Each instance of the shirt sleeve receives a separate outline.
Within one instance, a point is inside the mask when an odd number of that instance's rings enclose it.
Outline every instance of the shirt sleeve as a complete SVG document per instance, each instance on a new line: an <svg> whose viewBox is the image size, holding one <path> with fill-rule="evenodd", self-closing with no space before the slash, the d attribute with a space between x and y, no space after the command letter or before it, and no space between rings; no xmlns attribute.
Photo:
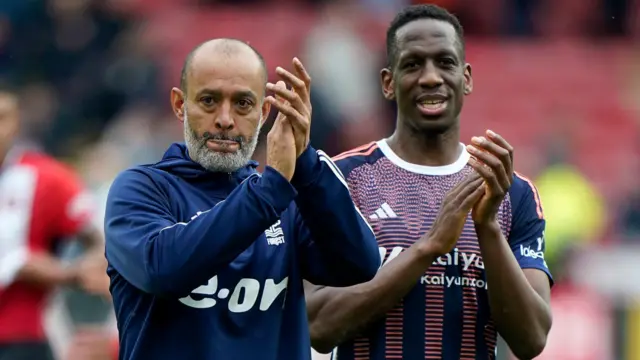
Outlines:
<svg viewBox="0 0 640 360"><path fill-rule="evenodd" d="M292 182L298 189L296 222L301 250L302 267L305 279L317 285L338 286L348 286L371 280L376 273L380 265L379 253L374 233L352 200L347 183L341 171L326 154L309 147L300 157L296 166L296 173Z"/></svg>
<svg viewBox="0 0 640 360"><path fill-rule="evenodd" d="M554 282L545 260L545 238L544 234L546 222L537 189L533 185L532 181L518 174L514 176L514 182L510 191L512 207L512 217L511 230L509 236L509 240L510 246L521 268L525 269L529 268L541 270L547 274L552 284Z"/></svg>
<svg viewBox="0 0 640 360"><path fill-rule="evenodd" d="M183 297L225 268L254 242L271 225L279 219L282 212L286 209L296 196L295 190L287 180L274 169L267 167L262 177L257 174L248 177L224 199L208 210L202 212L185 222L178 219L173 211L174 201L161 186L145 170L135 169L125 171L116 178L108 194L105 221L106 256L110 266L132 285L150 294L179 297Z"/></svg>
<svg viewBox="0 0 640 360"><path fill-rule="evenodd" d="M48 202L46 211L50 214L53 220L52 227L54 237L66 238L76 235L81 231L92 221L96 207L94 199L90 192L86 190L80 179L70 170L61 168L51 174L49 183L51 198Z"/></svg>
<svg viewBox="0 0 640 360"><path fill-rule="evenodd" d="M0 216L0 291L12 284L15 278L28 259L29 253L29 243L30 229L34 223L33 210L38 184L38 171L30 167L15 166L5 169L2 175L2 187L12 195L2 199Z"/></svg>
<svg viewBox="0 0 640 360"><path fill-rule="evenodd" d="M12 189L20 194L21 198L28 197L29 207L27 216L20 211L13 213L11 218L2 225L3 236L0 236L0 289L9 285L14 281L17 274L27 261L31 251L41 251L48 248L54 239L73 236L91 220L93 209L90 197L84 190L80 181L73 172L60 164L45 162L46 163L24 166L16 166L3 176L8 176L15 185ZM38 243L38 246L30 246L29 242L30 232L33 227L45 229L46 235L43 243Z"/></svg>

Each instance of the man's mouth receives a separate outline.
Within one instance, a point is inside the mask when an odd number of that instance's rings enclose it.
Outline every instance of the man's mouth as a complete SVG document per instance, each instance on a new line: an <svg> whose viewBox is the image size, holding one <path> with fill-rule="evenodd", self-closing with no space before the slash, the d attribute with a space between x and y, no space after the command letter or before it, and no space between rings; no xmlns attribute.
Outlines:
<svg viewBox="0 0 640 360"><path fill-rule="evenodd" d="M447 108L448 103L448 99L444 97L439 96L437 97L426 97L419 100L417 104L419 110L423 115L430 116L437 116L442 114Z"/></svg>
<svg viewBox="0 0 640 360"><path fill-rule="evenodd" d="M236 152L240 147L240 143L236 141L232 140L227 140L209 139L206 141L206 145L210 150L218 152L231 153Z"/></svg>

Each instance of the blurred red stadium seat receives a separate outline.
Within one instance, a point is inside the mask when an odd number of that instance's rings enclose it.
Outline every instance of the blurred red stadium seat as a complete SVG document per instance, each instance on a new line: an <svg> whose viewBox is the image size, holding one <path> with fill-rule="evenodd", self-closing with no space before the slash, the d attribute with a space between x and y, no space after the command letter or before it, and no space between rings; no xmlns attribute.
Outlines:
<svg viewBox="0 0 640 360"><path fill-rule="evenodd" d="M623 108L620 100L622 87L614 70L622 59L630 59L624 46L610 46L606 48L574 42L506 45L471 41L468 50L469 61L473 64L474 92L468 99L464 110L463 139L491 127L505 136L515 145L544 152L547 145L546 138L558 129L560 122L577 123L570 135L572 145L570 159L607 197L616 198L619 180L632 159L632 155L628 153L638 139L637 128L630 113Z"/></svg>
<svg viewBox="0 0 640 360"><path fill-rule="evenodd" d="M168 84L175 84L185 57L190 50L199 43L208 39L223 37L237 38L248 42L262 53L272 75L276 65L289 66L306 35L315 23L315 14L307 8L280 6L264 6L240 9L236 7L197 8L183 7L162 12L156 12L151 21L152 36L156 39L161 39L162 46ZM290 24L295 24L295 29Z"/></svg>

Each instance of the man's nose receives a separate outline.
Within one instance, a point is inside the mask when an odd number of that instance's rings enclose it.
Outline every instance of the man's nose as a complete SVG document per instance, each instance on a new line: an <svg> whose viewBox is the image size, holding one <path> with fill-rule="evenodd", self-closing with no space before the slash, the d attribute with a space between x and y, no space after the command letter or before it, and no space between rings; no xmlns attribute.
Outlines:
<svg viewBox="0 0 640 360"><path fill-rule="evenodd" d="M443 84L443 79L438 70L438 69L432 61L428 61L425 65L422 73L419 80L419 84L424 87L431 88L437 87Z"/></svg>
<svg viewBox="0 0 640 360"><path fill-rule="evenodd" d="M224 102L222 105L217 117L216 116L215 124L216 128L224 131L233 129L235 124L231 112L231 106L228 102Z"/></svg>

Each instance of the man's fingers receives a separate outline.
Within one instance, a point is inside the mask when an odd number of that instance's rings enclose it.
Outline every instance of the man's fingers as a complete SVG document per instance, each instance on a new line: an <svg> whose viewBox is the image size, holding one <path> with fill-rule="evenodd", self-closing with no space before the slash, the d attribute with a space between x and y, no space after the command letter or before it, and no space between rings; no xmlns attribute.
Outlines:
<svg viewBox="0 0 640 360"><path fill-rule="evenodd" d="M483 147L474 144L474 145L467 145L467 151L474 157L488 165L491 169L495 170L499 167L503 167L501 160L495 155L491 152L487 150ZM489 145L483 145L488 146Z"/></svg>
<svg viewBox="0 0 640 360"><path fill-rule="evenodd" d="M492 191L493 194L497 195L506 192L506 189L503 188L495 174L493 170L482 161L474 157L472 157L469 162L469 165L481 175L485 182Z"/></svg>
<svg viewBox="0 0 640 360"><path fill-rule="evenodd" d="M267 84L267 89L273 91L277 98L284 100L294 108L301 114L306 114L307 110L300 97L297 93L292 90L287 89L284 82L280 81L276 84L270 83Z"/></svg>
<svg viewBox="0 0 640 360"><path fill-rule="evenodd" d="M476 172L473 172L469 173L463 182L462 181L463 186L467 186L467 185L477 181L480 180L481 180L481 175Z"/></svg>
<svg viewBox="0 0 640 360"><path fill-rule="evenodd" d="M480 175L475 172L471 172L473 173L468 174L465 178L454 186L450 191L450 193L458 193L463 189L469 185L471 183L479 179L481 179Z"/></svg>
<svg viewBox="0 0 640 360"><path fill-rule="evenodd" d="M286 114L279 112L275 119L271 128L268 136L277 136L285 130L283 126L283 122L287 120ZM278 99L272 96L266 96L265 100L274 106L278 106L275 104L286 104L285 100Z"/></svg>
<svg viewBox="0 0 640 360"><path fill-rule="evenodd" d="M453 200L455 204L461 204L464 200L466 198L471 194L479 187L481 187L483 183L483 179L479 175L474 177L470 177L466 180L471 180L467 182L465 180L465 185L456 192Z"/></svg>
<svg viewBox="0 0 640 360"><path fill-rule="evenodd" d="M485 150L480 149L474 145L469 145L467 148L476 164L475 167L471 160L469 163L473 168L484 168L477 163L488 166L488 168L484 173L479 171L480 173L485 179L490 186L494 185L487 179L487 175L495 178L498 186L497 191L500 187L504 192L510 187L511 181L511 177L507 173L502 162L493 154ZM489 174L486 174L488 170Z"/></svg>
<svg viewBox="0 0 640 360"><path fill-rule="evenodd" d="M486 190L485 186L482 184L483 185L476 187L470 195L463 199L461 206L461 208L465 210L465 212L467 212L473 208L473 207L479 200L485 192Z"/></svg>
<svg viewBox="0 0 640 360"><path fill-rule="evenodd" d="M468 175L461 181L458 183L450 190L448 192L445 199L445 202L459 202L462 196L463 197L470 192L468 191L464 191L470 187L474 187L470 184L483 180L477 172L473 172Z"/></svg>
<svg viewBox="0 0 640 360"><path fill-rule="evenodd" d="M298 94L304 104L308 104L310 99L309 98L309 94L306 83L294 75L290 72L283 68L277 66L276 72L285 82L291 86L294 91Z"/></svg>
<svg viewBox="0 0 640 360"><path fill-rule="evenodd" d="M484 137L473 137L471 140L472 144L478 148L483 149L488 152L492 154L501 161L506 173L510 175L512 172L512 152L492 140L488 139Z"/></svg>
<svg viewBox="0 0 640 360"><path fill-rule="evenodd" d="M477 158L472 156L469 161L469 165L477 172L490 187L499 186L500 185L495 176L491 168L483 162Z"/></svg>
<svg viewBox="0 0 640 360"><path fill-rule="evenodd" d="M293 130L297 138L306 140L304 144L299 144L301 147L306 145L309 133L309 119L306 106L303 104L301 99L295 91L286 89L284 82L280 81L276 84L268 83L267 88L271 90L278 96L286 101L282 101L278 104L272 103L282 114L286 115Z"/></svg>
<svg viewBox="0 0 640 360"><path fill-rule="evenodd" d="M281 113L285 115L289 120L294 119L293 121L299 121L301 115L292 105L287 102L280 101L275 98L271 96L269 96L264 99L268 102L274 107Z"/></svg>
<svg viewBox="0 0 640 360"><path fill-rule="evenodd" d="M304 67L302 63L298 58L294 58L293 60L293 64L296 71L297 76L305 83L306 91L307 89L307 94L310 95L311 76L310 78L310 76Z"/></svg>
<svg viewBox="0 0 640 360"><path fill-rule="evenodd" d="M297 147L302 148L308 143L310 126L311 108L309 94L310 83L311 79L301 62L297 58L293 58L293 63L297 76L281 67L276 68L276 72L285 82L279 80L277 84L267 83L267 89L273 91L277 99L282 99L286 101L277 103L269 98L266 99L283 114L287 117L288 123L291 127L296 139ZM290 84L291 89L287 89L284 83Z"/></svg>
<svg viewBox="0 0 640 360"><path fill-rule="evenodd" d="M298 91L301 91L306 90L306 86L305 82L287 70L281 67L277 67L276 72L285 82L289 84Z"/></svg>
<svg viewBox="0 0 640 360"><path fill-rule="evenodd" d="M292 131L293 131L290 123L287 117L285 116L278 116L274 121L272 128L270 130L269 134L273 133L274 135L276 134L280 134L277 136L281 136L282 134L286 134ZM270 101L279 101L274 99Z"/></svg>
<svg viewBox="0 0 640 360"><path fill-rule="evenodd" d="M491 130L487 130L486 133L489 139L501 147L505 149L506 149L509 154L509 157L511 161L511 164L513 164L513 157L514 149L503 137L496 133ZM513 168L512 170L508 173L512 173Z"/></svg>
<svg viewBox="0 0 640 360"><path fill-rule="evenodd" d="M288 91L287 87L284 81L279 81L275 84L271 83L267 83L266 88L267 86L267 89L273 92L276 99L277 100L281 102L288 102L288 100L282 96L282 92Z"/></svg>

